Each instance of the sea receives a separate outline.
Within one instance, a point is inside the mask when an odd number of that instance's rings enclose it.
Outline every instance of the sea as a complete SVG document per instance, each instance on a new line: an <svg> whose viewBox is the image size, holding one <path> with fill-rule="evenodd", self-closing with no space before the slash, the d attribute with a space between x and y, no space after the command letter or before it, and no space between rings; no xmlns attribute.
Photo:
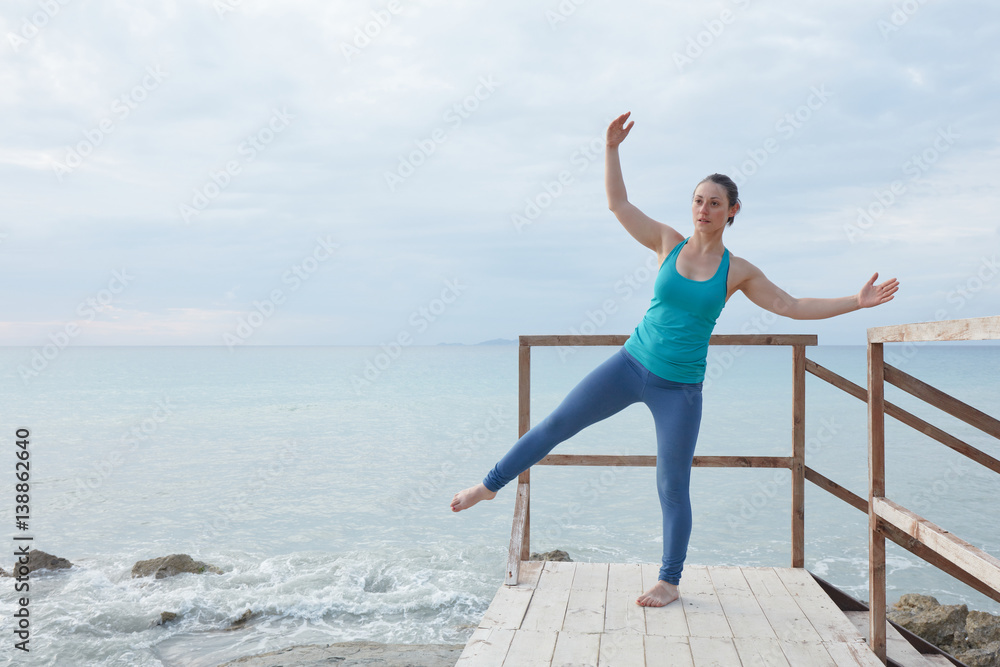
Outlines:
<svg viewBox="0 0 1000 667"><path fill-rule="evenodd" d="M15 579L0 579L0 664L49 665L205 666L298 644L352 641L464 644L503 582L514 503L513 485L465 512L450 512L453 493L478 482L517 438L517 348L515 344L419 347L73 347L41 353L29 347L0 347L0 441L7 548L0 565L10 573L17 549L26 544L72 562L71 569L31 573L27 591L15 592ZM659 562L662 543L653 468L537 467L532 471L531 551L566 550L575 562ZM696 468L692 474L693 529L687 564L786 566L790 564L790 479L786 470ZM789 456L792 430L792 364L790 348L712 347L704 391L704 412L697 454ZM979 547L1000 555L1000 477L920 433L887 417L887 496ZM814 377L807 376L806 464L867 498L866 404ZM807 569L862 600L867 599L867 516L807 482L805 556ZM1000 413L1000 346L930 344L885 347L890 363L994 416ZM546 416L581 378L616 351L613 347L532 349L531 422ZM912 591L997 614L1000 605L890 543L887 557L888 601ZM654 424L646 407L639 403L559 444L554 453L655 454ZM1000 456L996 440L888 385L887 398L994 456ZM865 387L866 352L863 346L808 347L807 357ZM136 561L183 553L222 571L161 578L132 578ZM30 465L27 482L15 479L19 460ZM29 651L15 648L25 624ZM20 499L15 483L30 485ZM177 617L160 624L162 611Z"/></svg>

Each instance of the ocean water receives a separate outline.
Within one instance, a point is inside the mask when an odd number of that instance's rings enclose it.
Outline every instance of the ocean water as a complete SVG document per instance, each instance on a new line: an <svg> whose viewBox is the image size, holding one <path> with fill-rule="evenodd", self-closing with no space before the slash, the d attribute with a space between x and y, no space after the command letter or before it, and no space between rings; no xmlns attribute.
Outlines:
<svg viewBox="0 0 1000 667"><path fill-rule="evenodd" d="M70 571L33 574L30 583L30 654L13 649L12 615L17 608L12 579L0 600L0 664L63 665L208 665L293 644L358 640L411 643L465 643L503 580L513 506L513 490L456 515L447 507L454 492L479 481L517 436L517 353L514 345L409 347L392 359L379 348L317 347L173 348L123 347L66 348L32 377L30 348L0 348L0 445L4 450L8 553L16 536L33 536L32 546L74 562ZM532 550L566 549L575 561L659 562L660 522L652 469L537 467L532 474ZM789 565L789 473L775 470L697 469L693 473L694 530L688 556L689 564ZM791 352L786 348L712 348L698 454L788 455L791 448ZM887 418L888 495L979 547L1000 555L999 477L901 424ZM807 464L864 497L867 489L866 408L862 402L807 376ZM867 516L806 483L806 564L809 569L863 600L867 598ZM998 346L928 345L915 348L887 346L887 357L896 365L991 414L999 414ZM532 416L536 422L615 348L532 350ZM888 559L888 600L910 591L1000 614L1000 606L890 543ZM652 417L637 404L557 447L556 452L655 454ZM162 580L130 578L135 561L182 552L223 569L223 574L183 575ZM30 429L30 523L27 532L14 529L15 431ZM997 457L996 441L888 386L886 397ZM865 386L864 347L810 347L809 358ZM254 615L242 630L227 629L248 609ZM178 614L176 621L155 626L163 610ZM10 554L0 564L10 571Z"/></svg>

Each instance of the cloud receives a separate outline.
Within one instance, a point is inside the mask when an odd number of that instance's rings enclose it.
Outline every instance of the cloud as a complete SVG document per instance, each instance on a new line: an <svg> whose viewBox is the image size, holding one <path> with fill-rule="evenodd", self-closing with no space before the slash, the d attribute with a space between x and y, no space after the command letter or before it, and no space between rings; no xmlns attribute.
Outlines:
<svg viewBox="0 0 1000 667"><path fill-rule="evenodd" d="M962 11L927 3L901 17L892 3L850 2L819 6L727 0L713 3L505 3L486 6L442 2L168 2L145 6L109 1L87 4L67 2L16 49L10 42L39 9L33 1L8 2L0 13L6 44L0 49L2 202L0 272L19 289L5 297L0 342L28 345L106 283L113 270L127 267L138 276L119 304L122 319L91 328L94 343L210 344L271 291L323 233L334 237L342 249L253 338L267 343L376 344L388 340L451 279L470 288L417 342L474 342L524 332L565 332L646 257L605 208L602 156L586 154L614 115L632 109L636 126L620 153L630 196L646 213L688 234L690 190L704 175L717 171L740 176L743 211L726 239L730 249L756 263L776 282L801 297L853 293L873 271L898 274L904 286L893 303L863 317L878 324L927 320L926 293L948 290L977 265L996 234L997 89L997 8L981 1ZM862 342L861 316L809 324L835 342ZM846 231L898 181L906 187L858 235ZM626 334L641 315L650 294L631 300L617 324ZM990 314L990 297L968 302L963 315ZM76 152L80 164L60 177L54 165ZM728 305L738 320L753 310L738 295ZM520 229L512 220L534 206L538 213ZM290 117L279 133L271 125L277 112ZM980 295L994 297L998 288L990 282ZM955 137L942 151L941 132Z"/></svg>

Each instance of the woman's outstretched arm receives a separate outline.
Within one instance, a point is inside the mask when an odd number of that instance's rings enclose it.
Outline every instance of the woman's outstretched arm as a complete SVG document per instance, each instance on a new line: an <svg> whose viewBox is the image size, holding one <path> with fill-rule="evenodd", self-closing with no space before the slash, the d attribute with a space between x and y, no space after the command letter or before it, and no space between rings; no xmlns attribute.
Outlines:
<svg viewBox="0 0 1000 667"><path fill-rule="evenodd" d="M605 182L609 208L629 234L643 245L654 251L662 260L675 245L683 240L683 236L672 228L649 217L631 203L628 199L621 168L618 147L632 128L634 120L624 125L631 112L626 112L613 121L607 129Z"/></svg>
<svg viewBox="0 0 1000 667"><path fill-rule="evenodd" d="M876 285L877 273L865 284L857 294L838 298L794 298L773 283L756 267L745 260L733 258L733 267L736 280L735 289L742 291L755 304L777 314L794 319L804 320L829 318L863 308L873 307L891 301L900 284L895 278Z"/></svg>

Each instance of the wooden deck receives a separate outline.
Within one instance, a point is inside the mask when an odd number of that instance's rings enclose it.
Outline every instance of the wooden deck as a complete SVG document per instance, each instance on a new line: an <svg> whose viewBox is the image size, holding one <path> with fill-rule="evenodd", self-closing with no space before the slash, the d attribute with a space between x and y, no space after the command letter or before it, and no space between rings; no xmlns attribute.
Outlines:
<svg viewBox="0 0 1000 667"><path fill-rule="evenodd" d="M883 667L855 626L804 569L759 567L686 567L679 601L658 609L637 606L634 599L657 580L657 565L541 562L523 562L517 587L502 585L462 654L456 667L497 666L523 667L576 665L637 667L648 666L737 667L741 665L838 667L849 666Z"/></svg>

